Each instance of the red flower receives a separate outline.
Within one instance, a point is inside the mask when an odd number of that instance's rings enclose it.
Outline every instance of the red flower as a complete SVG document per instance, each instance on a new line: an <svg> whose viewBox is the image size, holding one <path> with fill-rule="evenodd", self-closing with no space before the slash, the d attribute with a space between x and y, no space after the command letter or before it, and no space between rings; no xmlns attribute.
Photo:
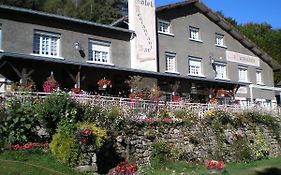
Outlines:
<svg viewBox="0 0 281 175"><path fill-rule="evenodd" d="M155 118L152 118L148 117L150 118L145 118L144 122L150 124L152 124L157 121L156 120Z"/></svg>
<svg viewBox="0 0 281 175"><path fill-rule="evenodd" d="M129 163L125 161L124 162L120 162L117 166L118 167L114 168L114 172L118 174L123 175L131 174L137 171L137 165L133 163Z"/></svg>
<svg viewBox="0 0 281 175"><path fill-rule="evenodd" d="M101 79L96 83L100 86L98 87L110 86L111 85L111 81L109 81L111 80Z"/></svg>
<svg viewBox="0 0 281 175"><path fill-rule="evenodd" d="M224 162L220 161L221 162L217 162L217 169L223 169L224 167Z"/></svg>
<svg viewBox="0 0 281 175"><path fill-rule="evenodd" d="M86 137L90 136L92 134L92 130L88 128L86 128L82 130L81 134Z"/></svg>
<svg viewBox="0 0 281 175"><path fill-rule="evenodd" d="M34 143L28 143L26 144L22 146L21 146L18 144L9 146L4 149L11 150L27 150L33 148L44 148L42 149L50 147L49 146L49 144L48 143L44 144Z"/></svg>
<svg viewBox="0 0 281 175"><path fill-rule="evenodd" d="M224 167L224 163L221 161L212 161L206 160L204 164L206 168L211 169L223 169Z"/></svg>
<svg viewBox="0 0 281 175"><path fill-rule="evenodd" d="M165 123L172 123L173 119L171 118L164 118L163 121Z"/></svg>

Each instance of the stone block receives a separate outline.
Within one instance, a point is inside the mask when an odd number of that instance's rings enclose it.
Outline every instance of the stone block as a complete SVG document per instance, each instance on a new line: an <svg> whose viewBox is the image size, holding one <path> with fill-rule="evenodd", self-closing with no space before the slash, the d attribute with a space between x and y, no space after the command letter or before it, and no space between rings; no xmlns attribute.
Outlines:
<svg viewBox="0 0 281 175"><path fill-rule="evenodd" d="M75 168L76 171L81 172L97 172L97 165L95 164L96 165L91 165L79 166Z"/></svg>

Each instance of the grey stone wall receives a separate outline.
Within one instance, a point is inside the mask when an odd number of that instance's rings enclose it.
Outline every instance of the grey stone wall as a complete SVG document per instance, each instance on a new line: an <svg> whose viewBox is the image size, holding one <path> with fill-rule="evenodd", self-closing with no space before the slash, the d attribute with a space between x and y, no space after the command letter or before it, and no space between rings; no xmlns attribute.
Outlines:
<svg viewBox="0 0 281 175"><path fill-rule="evenodd" d="M246 127L241 128L233 130L229 129L223 131L223 136L224 140L222 143L222 148L220 148L215 134L212 129L201 126L195 125L190 127L182 125L172 127L172 126L147 126L136 132L132 135L128 135L124 132L117 137L116 141L117 151L123 156L131 159L136 160L137 164L143 166L150 165L150 159L152 151L152 146L156 141L160 140L165 142L171 145L171 149L176 148L184 155L184 159L188 161L203 161L209 158L210 153L219 152L217 153L221 154L225 162L234 162L235 160L233 150L231 150L231 144L232 146L230 135L239 131L243 131L242 132L243 137L246 137L249 142L249 144L253 144L254 131ZM258 129L262 134L263 138L266 142L270 149L269 152L269 157L275 157L281 154L281 148L279 144L271 130L262 127L260 127L264 129ZM124 142L126 143L124 147Z"/></svg>

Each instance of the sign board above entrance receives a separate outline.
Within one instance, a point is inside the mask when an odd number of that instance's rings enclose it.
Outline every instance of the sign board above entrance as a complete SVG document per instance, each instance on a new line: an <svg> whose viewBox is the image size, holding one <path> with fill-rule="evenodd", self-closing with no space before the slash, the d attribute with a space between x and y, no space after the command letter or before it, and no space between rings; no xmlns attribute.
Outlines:
<svg viewBox="0 0 281 175"><path fill-rule="evenodd" d="M156 31L155 8L155 0L128 0L129 8L129 29L135 31L135 35L131 42L131 67L133 68L146 70L153 71L157 71L156 46Z"/></svg>
<svg viewBox="0 0 281 175"><path fill-rule="evenodd" d="M252 56L239 53L238 52L226 51L226 55L227 61L235 62L243 64L252 66L256 66L259 67L260 65L260 59L257 57Z"/></svg>

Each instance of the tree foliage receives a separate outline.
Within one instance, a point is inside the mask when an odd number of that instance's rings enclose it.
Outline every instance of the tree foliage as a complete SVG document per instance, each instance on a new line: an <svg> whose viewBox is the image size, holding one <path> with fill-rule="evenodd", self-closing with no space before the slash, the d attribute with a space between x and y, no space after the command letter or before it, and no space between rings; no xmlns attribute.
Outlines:
<svg viewBox="0 0 281 175"><path fill-rule="evenodd" d="M126 11L127 7L127 1L125 0L67 0L0 0L0 4L2 4L20 7L52 13L65 16L86 20L93 21L99 23L109 24L110 23L123 16L124 11Z"/></svg>

